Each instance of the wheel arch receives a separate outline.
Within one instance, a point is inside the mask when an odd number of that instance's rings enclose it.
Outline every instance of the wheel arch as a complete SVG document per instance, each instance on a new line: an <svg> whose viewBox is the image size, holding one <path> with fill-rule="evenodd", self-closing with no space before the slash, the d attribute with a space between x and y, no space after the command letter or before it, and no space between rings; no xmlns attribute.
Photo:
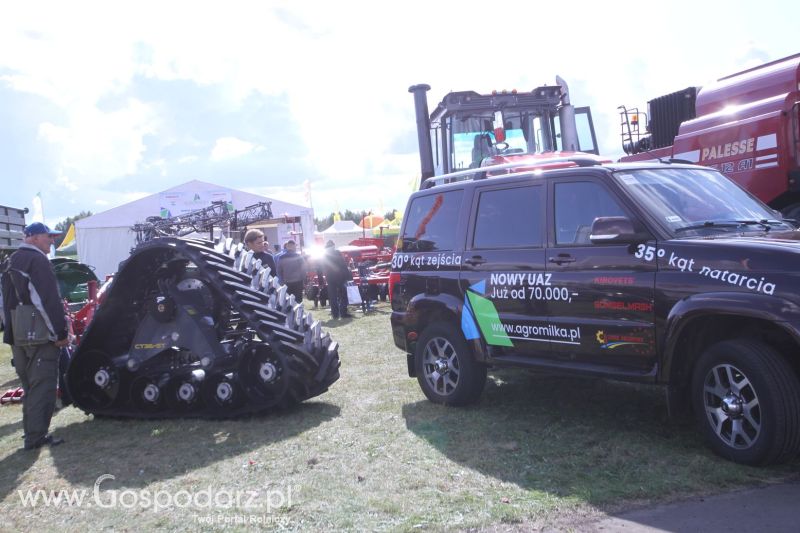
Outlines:
<svg viewBox="0 0 800 533"><path fill-rule="evenodd" d="M738 338L755 338L774 348L785 357L795 371L800 377L800 357L791 354L800 354L800 307L783 299L764 295L720 293L713 293L694 296L681 301L670 311L666 324L665 343L659 380L668 383L671 388L681 388L690 378L693 365L706 348L717 342Z"/></svg>
<svg viewBox="0 0 800 533"><path fill-rule="evenodd" d="M412 299L409 303L407 312L406 333L415 332L414 340L408 339L408 350L413 354L416 348L416 338L429 326L438 322L448 323L460 329L460 318L464 303L451 295L441 294L433 296L421 294Z"/></svg>

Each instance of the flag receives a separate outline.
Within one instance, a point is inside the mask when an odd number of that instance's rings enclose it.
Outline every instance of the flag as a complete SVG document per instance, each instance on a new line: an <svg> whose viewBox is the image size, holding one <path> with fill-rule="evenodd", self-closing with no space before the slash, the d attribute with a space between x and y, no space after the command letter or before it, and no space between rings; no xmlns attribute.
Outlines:
<svg viewBox="0 0 800 533"><path fill-rule="evenodd" d="M335 200L334 203L335 208L333 218L334 222L337 222L341 220L341 216L339 203L338 200Z"/></svg>
<svg viewBox="0 0 800 533"><path fill-rule="evenodd" d="M306 201L310 203L311 199L311 187L310 180L306 179L303 183L304 195Z"/></svg>
<svg viewBox="0 0 800 533"><path fill-rule="evenodd" d="M33 209L30 221L33 222L40 222L44 223L44 218L42 201L40 191L34 197L32 201Z"/></svg>
<svg viewBox="0 0 800 533"><path fill-rule="evenodd" d="M60 246L56 251L63 253L75 253L76 247L76 240L75 229L74 224L71 224Z"/></svg>

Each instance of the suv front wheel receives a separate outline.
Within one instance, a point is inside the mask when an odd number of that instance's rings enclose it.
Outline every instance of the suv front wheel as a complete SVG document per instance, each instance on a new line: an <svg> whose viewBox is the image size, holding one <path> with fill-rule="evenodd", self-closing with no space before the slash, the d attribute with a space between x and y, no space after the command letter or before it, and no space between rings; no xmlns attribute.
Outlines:
<svg viewBox="0 0 800 533"><path fill-rule="evenodd" d="M695 367L692 385L692 399L697 422L710 445L717 454L735 462L752 465L763 465L782 462L792 458L800 448L800 384L792 368L783 357L768 345L755 340L741 339L716 343L705 351Z"/></svg>
<svg viewBox="0 0 800 533"><path fill-rule="evenodd" d="M473 403L479 399L485 384L487 371L485 366L475 361L463 336L453 325L445 323L436 323L426 328L418 340L415 356L416 373L419 384L427 398L433 402L449 405L464 405Z"/></svg>

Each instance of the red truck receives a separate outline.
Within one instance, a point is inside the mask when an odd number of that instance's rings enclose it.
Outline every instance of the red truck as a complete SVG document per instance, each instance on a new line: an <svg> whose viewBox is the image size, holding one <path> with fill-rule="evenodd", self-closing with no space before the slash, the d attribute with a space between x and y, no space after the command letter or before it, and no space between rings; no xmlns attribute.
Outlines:
<svg viewBox="0 0 800 533"><path fill-rule="evenodd" d="M662 159L677 159L712 167L720 171L788 218L800 220L800 119L797 114L800 104L800 53L726 76L705 87L692 87L650 100L647 114L635 108L620 107L623 150L628 154L619 161L638 161Z"/></svg>

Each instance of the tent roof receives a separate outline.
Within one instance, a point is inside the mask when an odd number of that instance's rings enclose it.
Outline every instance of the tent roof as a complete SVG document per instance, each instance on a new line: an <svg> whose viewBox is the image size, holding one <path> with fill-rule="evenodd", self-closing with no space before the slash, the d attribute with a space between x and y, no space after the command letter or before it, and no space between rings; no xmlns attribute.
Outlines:
<svg viewBox="0 0 800 533"><path fill-rule="evenodd" d="M356 223L351 220L341 220L333 223L333 225L320 233L324 234L341 233L358 232L358 233L362 232L362 228L357 225Z"/></svg>
<svg viewBox="0 0 800 533"><path fill-rule="evenodd" d="M274 217L281 217L284 213L296 215L301 212L311 212L311 208L289 203L250 193L198 180L192 180L166 190L133 201L80 220L76 224L78 229L114 227L130 227L137 223L145 222L147 217L160 215L160 195L170 192L207 191L223 191L230 192L233 205L235 209L241 209L261 202L268 201L272 202L271 207Z"/></svg>

